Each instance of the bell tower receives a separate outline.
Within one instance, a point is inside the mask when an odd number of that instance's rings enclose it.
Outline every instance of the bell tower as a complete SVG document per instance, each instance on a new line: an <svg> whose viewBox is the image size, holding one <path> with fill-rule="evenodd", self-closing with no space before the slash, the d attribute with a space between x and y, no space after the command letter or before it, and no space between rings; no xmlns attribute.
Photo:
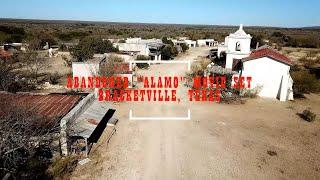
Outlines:
<svg viewBox="0 0 320 180"><path fill-rule="evenodd" d="M226 54L227 54L226 61L226 68L228 69L232 69L233 61L235 59L241 59L248 56L251 52L250 49L251 39L252 39L251 35L246 33L243 29L243 25L241 23L239 27L239 28L236 32L231 34L227 37L228 39L227 49Z"/></svg>

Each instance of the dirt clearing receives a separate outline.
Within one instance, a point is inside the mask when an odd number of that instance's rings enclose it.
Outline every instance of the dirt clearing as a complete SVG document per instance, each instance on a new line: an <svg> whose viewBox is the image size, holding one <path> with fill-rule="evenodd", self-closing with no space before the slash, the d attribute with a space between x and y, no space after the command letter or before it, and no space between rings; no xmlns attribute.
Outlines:
<svg viewBox="0 0 320 180"><path fill-rule="evenodd" d="M117 126L118 131L108 144L103 136L95 146L90 155L92 161L83 166L78 166L73 175L73 179L320 179L320 146L319 95L309 95L307 100L300 100L285 103L274 100L259 98L247 100L246 104L232 105L203 102L189 102L183 97L180 103L144 103L138 102L113 104L117 111L115 115L120 120ZM191 112L191 121L137 121L129 120L129 110L134 109L135 113L146 116L157 115L169 116L173 114L182 115L190 108ZM170 65L159 64L153 66L147 71L140 71L139 73L179 74L184 73L187 69L179 65L170 64ZM307 106L311 106L317 115L317 120L312 123L305 122L295 114ZM189 55L180 58L187 60L206 55L209 49L198 48L189 50ZM182 88L180 94L186 91L186 88Z"/></svg>

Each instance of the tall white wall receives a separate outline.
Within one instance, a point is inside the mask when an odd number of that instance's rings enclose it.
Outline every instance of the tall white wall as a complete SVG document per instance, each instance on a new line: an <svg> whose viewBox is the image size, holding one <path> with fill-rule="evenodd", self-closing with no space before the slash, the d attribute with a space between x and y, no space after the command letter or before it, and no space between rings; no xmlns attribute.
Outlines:
<svg viewBox="0 0 320 180"><path fill-rule="evenodd" d="M95 63L77 62L73 62L72 65L73 77L77 77L81 78L83 77L87 78L88 77L92 77L99 76L99 63ZM131 74L118 74L114 76L128 77L129 83L129 88L131 88L133 84L133 73L129 73ZM132 69L132 66L131 67Z"/></svg>
<svg viewBox="0 0 320 180"><path fill-rule="evenodd" d="M232 69L233 61L233 59L241 59L246 57L250 54L231 53L227 53L226 61L226 65L225 68L230 69Z"/></svg>
<svg viewBox="0 0 320 180"><path fill-rule="evenodd" d="M228 47L228 52L233 52L231 53L238 52L244 54L249 54L250 52L250 48L251 38L237 38L229 37L228 44L227 43ZM240 51L236 51L236 43L239 42L240 44Z"/></svg>
<svg viewBox="0 0 320 180"><path fill-rule="evenodd" d="M243 62L243 69L242 76L246 77L248 76L252 76L251 89L255 88L260 87L262 88L258 95L262 97L275 98L277 98L278 93L281 94L281 90L280 88L281 84L281 80L285 82L290 82L288 78L290 78L289 72L290 68L290 66L274 60L267 57L257 59ZM291 88L286 85L287 87L284 88ZM292 84L291 87L292 89Z"/></svg>
<svg viewBox="0 0 320 180"><path fill-rule="evenodd" d="M196 47L196 41L190 40L184 40L185 43L190 47Z"/></svg>
<svg viewBox="0 0 320 180"><path fill-rule="evenodd" d="M197 45L201 47L202 46L206 46L206 40L204 39L201 39L197 40Z"/></svg>
<svg viewBox="0 0 320 180"><path fill-rule="evenodd" d="M72 66L73 77L87 77L98 76L99 68L99 63L92 63L78 62L74 62L73 61Z"/></svg>

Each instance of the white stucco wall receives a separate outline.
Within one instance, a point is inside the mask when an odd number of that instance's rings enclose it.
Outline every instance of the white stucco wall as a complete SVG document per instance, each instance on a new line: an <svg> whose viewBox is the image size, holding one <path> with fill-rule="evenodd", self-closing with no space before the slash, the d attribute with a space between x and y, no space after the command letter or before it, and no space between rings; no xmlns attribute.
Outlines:
<svg viewBox="0 0 320 180"><path fill-rule="evenodd" d="M215 44L215 43L214 39L200 39L198 40L197 41L197 45L200 47L204 46L208 46L207 44L208 42L209 46L214 46Z"/></svg>
<svg viewBox="0 0 320 180"><path fill-rule="evenodd" d="M250 53L250 50L251 38L236 38L230 37L229 36L227 45L228 47L228 52L239 52L237 51L236 50L236 43L239 42L240 44L240 50L241 48L240 52L243 53L248 53L246 54Z"/></svg>
<svg viewBox="0 0 320 180"><path fill-rule="evenodd" d="M228 69L232 69L233 59L240 59L249 56L249 55L251 52L250 48L251 40L252 39L251 35L245 33L241 24L238 30L234 33L231 34L225 38L225 40L224 46L220 46L218 46L218 53L222 52L226 45L226 55L227 53L226 62L226 68ZM219 56L221 54L218 54L218 58Z"/></svg>
<svg viewBox="0 0 320 180"><path fill-rule="evenodd" d="M232 69L233 61L233 59L241 59L249 56L249 54L235 53L233 53L227 52L226 63L226 64L225 68L230 69Z"/></svg>
<svg viewBox="0 0 320 180"><path fill-rule="evenodd" d="M99 63L94 63L78 62L74 62L73 61L72 66L73 77L80 77L78 78L85 77L85 78L90 77L99 76ZM119 74L115 76L127 77L129 81L129 88L132 88L133 82L133 75L135 74L131 73L133 74Z"/></svg>
<svg viewBox="0 0 320 180"><path fill-rule="evenodd" d="M290 66L274 60L267 57L263 57L258 59L246 61L243 64L243 69L242 76L247 77L247 76L251 76L252 77L251 88L249 89L260 87L262 88L258 95L262 97L275 98L277 98L278 93L281 94L281 88L280 90L281 82L282 81L289 82L291 81L287 78L291 78L289 73L290 67ZM291 88L292 90L292 86L291 84Z"/></svg>
<svg viewBox="0 0 320 180"><path fill-rule="evenodd" d="M137 54L148 56L150 52L149 51L148 46L147 44L133 43L114 43L114 46L118 47L120 51L134 51L139 53Z"/></svg>
<svg viewBox="0 0 320 180"><path fill-rule="evenodd" d="M124 41L127 43L138 43L143 39L139 38L128 38Z"/></svg>
<svg viewBox="0 0 320 180"><path fill-rule="evenodd" d="M74 62L73 61L72 66L73 77L83 77L98 76L99 68L99 64L97 63L92 63L78 62Z"/></svg>
<svg viewBox="0 0 320 180"><path fill-rule="evenodd" d="M184 40L185 43L190 47L196 47L196 41L190 40Z"/></svg>
<svg viewBox="0 0 320 180"><path fill-rule="evenodd" d="M226 64L226 68L228 69L232 69L233 59L240 59L249 56L250 52L251 52L250 49L251 38L247 37L244 38L240 37L231 37L231 35L228 39L227 49L226 54L227 52ZM237 43L240 44L239 50L238 51L236 50L237 44Z"/></svg>
<svg viewBox="0 0 320 180"><path fill-rule="evenodd" d="M201 47L202 46L206 46L206 40L204 39L201 39L197 40L197 45Z"/></svg>

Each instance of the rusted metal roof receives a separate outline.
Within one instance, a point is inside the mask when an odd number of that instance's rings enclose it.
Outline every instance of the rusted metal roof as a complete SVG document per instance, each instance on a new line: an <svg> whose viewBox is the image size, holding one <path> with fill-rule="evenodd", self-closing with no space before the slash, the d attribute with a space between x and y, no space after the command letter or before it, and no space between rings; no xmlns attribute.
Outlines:
<svg viewBox="0 0 320 180"><path fill-rule="evenodd" d="M0 58L8 59L9 58L13 55L11 52L3 50L4 49L0 49Z"/></svg>
<svg viewBox="0 0 320 180"><path fill-rule="evenodd" d="M16 94L4 92L0 92L0 108L2 111L2 115L10 112L9 107L18 109L23 108L27 111L43 116L50 120L57 121L55 120L60 119L64 116L82 99L84 95L80 95L54 94L47 94L43 95L41 94L19 93Z"/></svg>

